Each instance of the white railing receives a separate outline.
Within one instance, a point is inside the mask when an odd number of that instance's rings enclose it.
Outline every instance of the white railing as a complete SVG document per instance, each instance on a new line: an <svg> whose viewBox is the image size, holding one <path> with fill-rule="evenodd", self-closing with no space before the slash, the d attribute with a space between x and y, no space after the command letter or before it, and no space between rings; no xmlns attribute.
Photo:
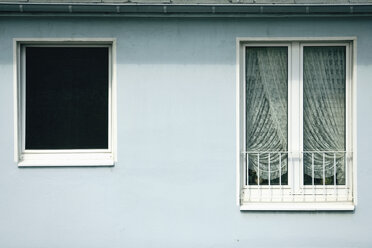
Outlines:
<svg viewBox="0 0 372 248"><path fill-rule="evenodd" d="M352 157L350 152L344 151L307 151L299 152L277 151L245 151L241 153L244 158L243 163L243 198L247 201L342 201L352 201L352 192L351 188L352 170L351 165ZM277 166L272 166L274 162Z"/></svg>

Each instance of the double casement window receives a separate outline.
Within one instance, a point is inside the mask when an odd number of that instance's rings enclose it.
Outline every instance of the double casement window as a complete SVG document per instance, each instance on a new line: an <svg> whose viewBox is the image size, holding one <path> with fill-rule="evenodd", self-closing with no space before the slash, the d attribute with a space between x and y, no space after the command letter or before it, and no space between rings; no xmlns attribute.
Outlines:
<svg viewBox="0 0 372 248"><path fill-rule="evenodd" d="M354 130L354 112L353 53L354 40L335 40L329 41L309 40L305 41L297 40L268 42L238 40L238 68L239 74L238 91L238 199L242 210L349 210L355 207L355 184Z"/></svg>
<svg viewBox="0 0 372 248"><path fill-rule="evenodd" d="M115 133L113 67L113 48L114 40L34 40L15 40L15 117L15 138L15 158L19 166L101 166L114 164Z"/></svg>

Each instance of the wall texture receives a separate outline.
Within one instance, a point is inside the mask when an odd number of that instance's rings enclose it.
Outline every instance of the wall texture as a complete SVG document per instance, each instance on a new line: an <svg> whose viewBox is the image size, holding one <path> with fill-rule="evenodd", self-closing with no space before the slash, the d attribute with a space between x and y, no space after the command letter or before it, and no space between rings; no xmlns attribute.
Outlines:
<svg viewBox="0 0 372 248"><path fill-rule="evenodd" d="M109 247L286 247L372 247L372 208L370 150L372 114L371 110L372 98L372 45L371 18L324 18L208 19L204 18L176 19L165 19L53 17L0 17L0 152L0 247L33 247L37 248L62 247L94 248ZM355 212L240 212L236 205L235 134L235 76L236 37L274 37L357 36L358 114L358 205ZM13 39L23 37L117 37L118 131L118 163L113 168L18 168L13 159Z"/></svg>

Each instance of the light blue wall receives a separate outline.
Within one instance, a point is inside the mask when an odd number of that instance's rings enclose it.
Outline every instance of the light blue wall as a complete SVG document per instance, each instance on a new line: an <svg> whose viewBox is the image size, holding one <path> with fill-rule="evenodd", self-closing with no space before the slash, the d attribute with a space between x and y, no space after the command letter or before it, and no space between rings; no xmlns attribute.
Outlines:
<svg viewBox="0 0 372 248"><path fill-rule="evenodd" d="M39 248L70 247L86 248L105 247L222 247L372 247L372 165L370 161L372 130L372 18L262 19L183 19L67 18L11 18L1 17L0 23L0 247L35 247ZM235 82L236 37L251 37L256 36L312 37L317 36L357 36L358 54L357 66L358 87L358 205L355 212L240 212L236 205L235 134ZM114 168L18 168L13 159L13 69L12 40L16 37L117 37L118 87L118 162Z"/></svg>

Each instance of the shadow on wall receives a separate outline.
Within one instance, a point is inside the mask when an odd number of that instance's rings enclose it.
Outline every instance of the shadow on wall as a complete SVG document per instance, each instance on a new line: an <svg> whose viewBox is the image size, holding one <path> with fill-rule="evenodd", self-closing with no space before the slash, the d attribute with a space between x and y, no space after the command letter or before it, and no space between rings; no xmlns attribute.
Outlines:
<svg viewBox="0 0 372 248"><path fill-rule="evenodd" d="M0 26L0 32L2 33L0 51L2 51L0 58L0 63L8 63L13 60L12 51L12 38L29 37L42 37L46 38L63 37L113 37L117 38L117 63L122 64L214 64L236 65L236 37L333 37L358 36L358 49L372 49L372 37L368 36L372 19L367 17L354 18L313 18L309 17L297 18L146 18L127 18L113 17L103 18L91 17L87 18L77 17L72 18L62 17L55 17L51 19L47 17L8 17ZM358 53L358 63L365 64L371 64L372 58L372 53Z"/></svg>

